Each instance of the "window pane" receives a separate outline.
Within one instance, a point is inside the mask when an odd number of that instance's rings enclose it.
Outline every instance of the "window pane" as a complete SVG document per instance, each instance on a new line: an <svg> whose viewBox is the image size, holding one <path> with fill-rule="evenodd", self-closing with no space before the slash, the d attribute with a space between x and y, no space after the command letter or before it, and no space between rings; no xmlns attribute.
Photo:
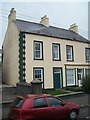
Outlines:
<svg viewBox="0 0 90 120"><path fill-rule="evenodd" d="M43 69L34 69L34 80L39 80L43 81Z"/></svg>
<svg viewBox="0 0 90 120"><path fill-rule="evenodd" d="M68 87L70 85L75 85L75 70L73 69L67 69L67 77L66 75L67 79L67 83Z"/></svg>
<svg viewBox="0 0 90 120"><path fill-rule="evenodd" d="M60 53L59 48L60 46L56 44L53 44L53 59L59 60L60 58Z"/></svg>
<svg viewBox="0 0 90 120"><path fill-rule="evenodd" d="M79 69L77 70L78 74L78 80L82 80L83 76L84 76L83 71L83 69Z"/></svg>
<svg viewBox="0 0 90 120"><path fill-rule="evenodd" d="M62 101L56 98L48 97L48 99L50 103L51 106L61 106L62 105Z"/></svg>
<svg viewBox="0 0 90 120"><path fill-rule="evenodd" d="M54 68L54 73L61 73L61 69L58 68Z"/></svg>
<svg viewBox="0 0 90 120"><path fill-rule="evenodd" d="M12 106L17 108L21 108L22 104L24 103L24 99L18 97L13 101Z"/></svg>
<svg viewBox="0 0 90 120"><path fill-rule="evenodd" d="M33 104L34 108L39 108L48 107L47 103L46 102L45 98L38 98L36 99L35 99Z"/></svg>
<svg viewBox="0 0 90 120"><path fill-rule="evenodd" d="M36 58L40 58L40 51L35 51L35 56Z"/></svg>
<svg viewBox="0 0 90 120"><path fill-rule="evenodd" d="M90 48L86 48L85 51L86 57L86 61L90 61Z"/></svg>
<svg viewBox="0 0 90 120"><path fill-rule="evenodd" d="M67 49L66 53L67 51L67 60L73 60L73 47L71 46L66 46L66 51Z"/></svg>
<svg viewBox="0 0 90 120"><path fill-rule="evenodd" d="M85 73L86 71L86 75L90 75L90 69L86 69Z"/></svg>
<svg viewBox="0 0 90 120"><path fill-rule="evenodd" d="M35 43L35 50L40 50L40 43Z"/></svg>
<svg viewBox="0 0 90 120"><path fill-rule="evenodd" d="M40 42L34 42L34 58L37 59L42 59L42 43Z"/></svg>

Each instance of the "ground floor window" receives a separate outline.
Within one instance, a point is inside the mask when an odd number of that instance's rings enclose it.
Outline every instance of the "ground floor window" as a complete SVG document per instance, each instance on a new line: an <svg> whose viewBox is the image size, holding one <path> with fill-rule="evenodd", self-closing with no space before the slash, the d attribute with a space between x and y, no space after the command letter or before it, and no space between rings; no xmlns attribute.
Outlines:
<svg viewBox="0 0 90 120"><path fill-rule="evenodd" d="M85 72L86 76L90 75L90 69L86 69Z"/></svg>
<svg viewBox="0 0 90 120"><path fill-rule="evenodd" d="M71 86L75 85L75 69L66 69L66 74L67 86Z"/></svg>
<svg viewBox="0 0 90 120"><path fill-rule="evenodd" d="M43 81L43 77L44 69L42 68L34 68L33 72L34 80L38 80Z"/></svg>

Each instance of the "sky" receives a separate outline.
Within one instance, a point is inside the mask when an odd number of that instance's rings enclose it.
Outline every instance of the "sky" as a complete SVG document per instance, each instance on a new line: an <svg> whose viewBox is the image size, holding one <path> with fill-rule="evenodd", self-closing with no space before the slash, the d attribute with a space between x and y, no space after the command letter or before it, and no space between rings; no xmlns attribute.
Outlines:
<svg viewBox="0 0 90 120"><path fill-rule="evenodd" d="M64 0L63 1L63 2L59 0L60 1L56 0L54 1L48 0L42 1L42 2L37 0L37 3L36 0L33 0L33 3L31 0L27 1L29 0L22 1L18 0L12 0L12 2L11 2L8 0L3 0L0 5L0 32L1 30L0 37L0 49L2 45L7 27L8 21L9 10L10 12L11 8L15 8L16 12L16 17L17 19L21 19L39 23L42 16L47 15L49 18L49 23L51 26L55 26L60 28L69 29L70 25L74 23L76 23L78 26L78 30L80 35L85 36L83 37L88 38L88 0L76 0L72 2L67 0L67 2Z"/></svg>

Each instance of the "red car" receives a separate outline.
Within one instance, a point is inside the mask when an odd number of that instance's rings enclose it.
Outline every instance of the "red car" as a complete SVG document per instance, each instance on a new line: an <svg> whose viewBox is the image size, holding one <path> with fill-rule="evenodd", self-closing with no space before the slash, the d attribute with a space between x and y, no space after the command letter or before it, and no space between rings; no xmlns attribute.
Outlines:
<svg viewBox="0 0 90 120"><path fill-rule="evenodd" d="M46 94L42 95L34 95L20 96L15 99L12 104L10 108L9 114L8 117L9 115L9 120L32 120L32 119L36 120L36 119L40 120L44 120L44 119L46 120L50 118L56 120L60 119L59 120L63 119L68 120L66 119L72 120L76 120L79 113L79 106L73 103L67 102L66 101L50 95L45 95Z"/></svg>

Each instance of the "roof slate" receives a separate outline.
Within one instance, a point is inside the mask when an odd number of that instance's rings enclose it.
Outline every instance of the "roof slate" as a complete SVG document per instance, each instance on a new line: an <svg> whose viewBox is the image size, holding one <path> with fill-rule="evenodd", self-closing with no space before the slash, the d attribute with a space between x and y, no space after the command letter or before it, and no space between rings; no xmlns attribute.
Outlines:
<svg viewBox="0 0 90 120"><path fill-rule="evenodd" d="M43 25L38 23L30 22L22 20L16 19L15 23L18 28L20 31L28 33L41 35L53 37L65 39L75 41L81 42L88 43L90 44L90 41L80 35L79 34L69 30L64 29L51 26L47 27Z"/></svg>

